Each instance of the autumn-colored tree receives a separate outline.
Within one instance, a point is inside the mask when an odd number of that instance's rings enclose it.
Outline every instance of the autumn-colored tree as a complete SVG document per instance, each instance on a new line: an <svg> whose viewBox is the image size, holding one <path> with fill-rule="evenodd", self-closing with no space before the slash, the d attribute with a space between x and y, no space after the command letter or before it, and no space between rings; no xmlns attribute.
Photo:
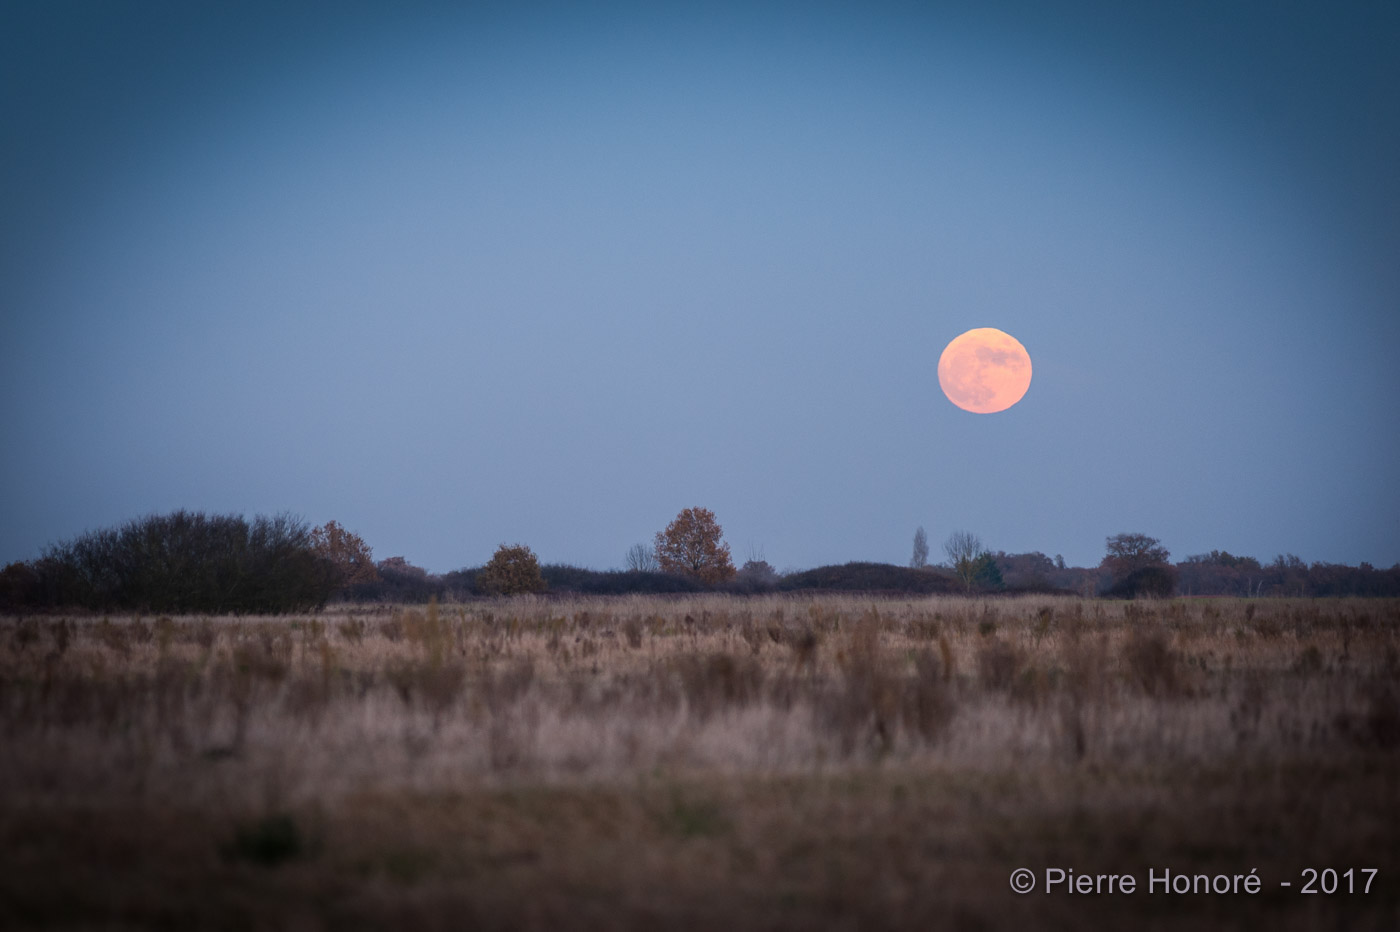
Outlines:
<svg viewBox="0 0 1400 932"><path fill-rule="evenodd" d="M361 537L347 530L333 520L311 530L311 545L314 552L328 562L332 569L336 588L378 581L379 575L372 557L371 549Z"/></svg>
<svg viewBox="0 0 1400 932"><path fill-rule="evenodd" d="M667 528L656 535L654 548L657 562L663 572L689 576L707 584L717 584L732 578L736 571L731 561L729 545L721 543L722 531L712 511L699 507L684 509Z"/></svg>
<svg viewBox="0 0 1400 932"><path fill-rule="evenodd" d="M537 557L529 547L522 544L510 546L502 543L490 561L476 577L476 586L482 592L489 595L508 595L543 591L547 585L542 575Z"/></svg>

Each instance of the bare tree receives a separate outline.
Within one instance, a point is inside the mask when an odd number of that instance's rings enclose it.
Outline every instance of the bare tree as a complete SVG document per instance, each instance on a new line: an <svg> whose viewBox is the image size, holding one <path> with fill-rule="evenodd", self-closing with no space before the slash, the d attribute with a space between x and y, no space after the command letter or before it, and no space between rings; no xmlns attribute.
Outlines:
<svg viewBox="0 0 1400 932"><path fill-rule="evenodd" d="M642 543L634 544L627 552L626 559L626 566L629 571L650 572L655 572L659 569L653 550Z"/></svg>
<svg viewBox="0 0 1400 932"><path fill-rule="evenodd" d="M967 531L959 530L953 532L947 539L943 546L944 551L948 558L950 565L956 566L959 562L975 558L984 548L979 536Z"/></svg>
<svg viewBox="0 0 1400 932"><path fill-rule="evenodd" d="M911 568L920 569L925 568L928 563L929 549L925 529L921 526L916 529L913 541L913 551L910 563Z"/></svg>
<svg viewBox="0 0 1400 932"><path fill-rule="evenodd" d="M944 543L944 551L955 573L969 591L971 589L978 570L977 559L984 551L983 544L977 535L967 531L960 530L952 533Z"/></svg>

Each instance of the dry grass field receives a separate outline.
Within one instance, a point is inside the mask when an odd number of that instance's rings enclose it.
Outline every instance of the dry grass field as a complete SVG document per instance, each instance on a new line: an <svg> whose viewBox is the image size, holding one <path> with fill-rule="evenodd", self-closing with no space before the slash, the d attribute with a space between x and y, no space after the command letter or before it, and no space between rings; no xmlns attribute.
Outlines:
<svg viewBox="0 0 1400 932"><path fill-rule="evenodd" d="M1400 602L1221 600L1106 602L1041 597L998 599L714 596L559 600L529 598L414 608L342 607L299 617L37 617L0 619L0 928L801 929L1400 928ZM1046 868L1135 876L1136 892L1093 895L1043 890ZM1148 887L1164 871L1192 876L1258 876L1259 893L1171 893ZM1302 893L1308 870L1339 872L1339 892ZM1009 876L1024 866L1039 880L1033 893L1013 893Z"/></svg>

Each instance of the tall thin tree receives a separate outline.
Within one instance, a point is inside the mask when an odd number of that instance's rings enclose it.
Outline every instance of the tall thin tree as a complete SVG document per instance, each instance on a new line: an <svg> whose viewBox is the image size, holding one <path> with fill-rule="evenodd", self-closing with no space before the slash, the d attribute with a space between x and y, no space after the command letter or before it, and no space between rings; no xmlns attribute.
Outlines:
<svg viewBox="0 0 1400 932"><path fill-rule="evenodd" d="M913 545L913 551L910 563L911 568L920 569L924 568L928 565L929 548L925 529L920 525L914 534Z"/></svg>

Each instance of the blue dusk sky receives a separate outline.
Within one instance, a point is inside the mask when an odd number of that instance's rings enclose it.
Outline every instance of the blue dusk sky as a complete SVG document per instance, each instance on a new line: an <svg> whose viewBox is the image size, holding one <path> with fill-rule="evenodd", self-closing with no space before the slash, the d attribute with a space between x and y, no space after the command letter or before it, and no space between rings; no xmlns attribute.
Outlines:
<svg viewBox="0 0 1400 932"><path fill-rule="evenodd" d="M1062 554L1070 564L1096 565L1108 535L1128 531L1158 536L1176 560L1207 550L1388 566L1400 560L1400 4L1391 2L969 3L197 3L7 2L0 16L0 422L0 562L28 558L77 533L176 508L341 521L375 548L438 572L483 563L501 542L526 542L546 561L609 569L689 505L715 510L738 562L758 554L782 570L855 560L907 562L916 526L926 527L936 559L949 532L970 529L992 550ZM1035 376L1023 401L999 415L964 413L940 393L936 361L951 338L978 326L1006 330L1030 351Z"/></svg>

